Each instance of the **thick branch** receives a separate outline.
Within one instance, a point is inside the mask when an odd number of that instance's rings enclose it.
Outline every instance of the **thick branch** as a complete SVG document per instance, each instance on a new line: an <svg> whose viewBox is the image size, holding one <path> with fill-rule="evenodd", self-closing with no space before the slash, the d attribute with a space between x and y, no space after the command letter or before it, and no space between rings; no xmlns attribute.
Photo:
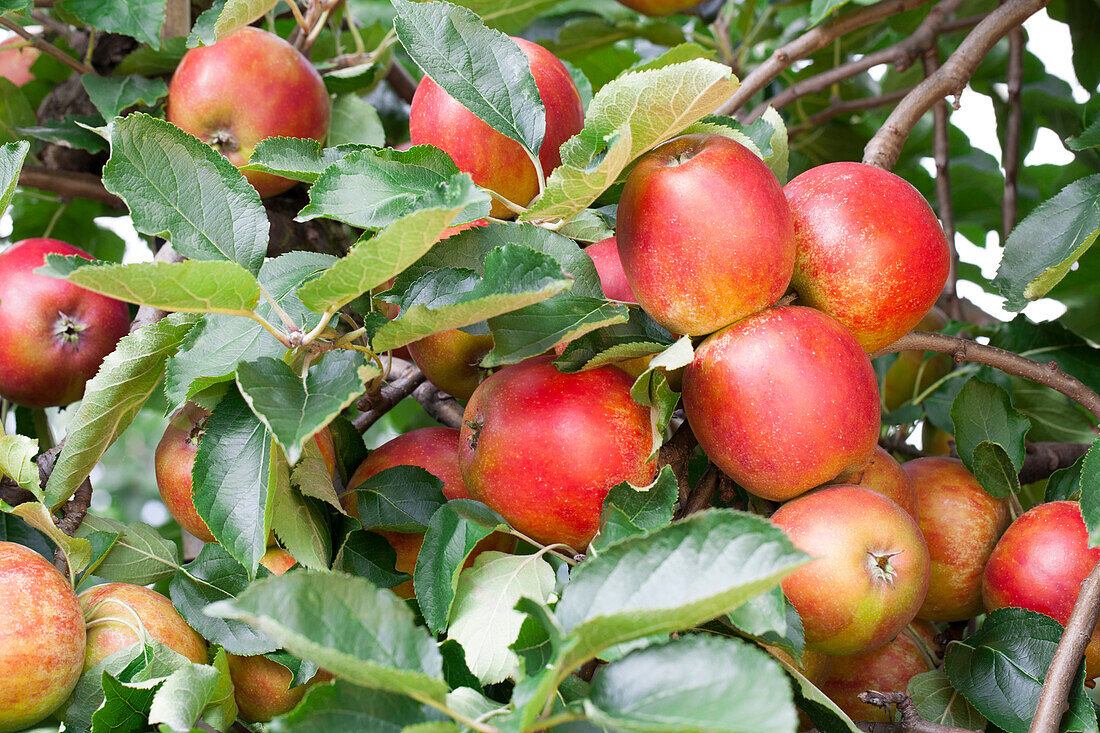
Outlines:
<svg viewBox="0 0 1100 733"><path fill-rule="evenodd" d="M1003 164L1005 176L1005 187L1002 202L1002 243L1006 241L1017 220L1017 184L1020 153L1020 141L1022 122L1021 90L1024 62L1024 49L1027 37L1021 26L1009 32L1009 54L1007 72L1007 117L1005 131L1005 144L1003 156Z"/></svg>
<svg viewBox="0 0 1100 733"><path fill-rule="evenodd" d="M934 105L933 152L936 169L936 186L937 212L941 221L950 252L950 260L948 277L944 289L944 294L951 299L956 298L956 288L958 257L955 242L955 227L952 203L949 170L949 136L948 121L949 109L945 100L941 100ZM931 76L940 68L939 48L931 47L923 54L922 61L925 79Z"/></svg>
<svg viewBox="0 0 1100 733"><path fill-rule="evenodd" d="M455 428L461 428L464 412L464 407L448 394L440 390L429 382L424 382L413 391L412 395L432 418L444 425Z"/></svg>
<svg viewBox="0 0 1100 733"><path fill-rule="evenodd" d="M426 379L422 372L412 363L399 359L393 359L390 372L391 380L376 393L367 395L359 400L357 406L363 413L352 420L353 424L360 432L364 432L406 397L410 396Z"/></svg>
<svg viewBox="0 0 1100 733"><path fill-rule="evenodd" d="M1041 441L1027 444L1025 458L1021 468L1019 476L1021 484L1026 484L1047 478L1056 471L1070 466L1087 453L1091 445L1082 443Z"/></svg>
<svg viewBox="0 0 1100 733"><path fill-rule="evenodd" d="M1033 14L1048 4L1050 0L1009 0L993 11L972 30L939 70L915 88L894 110L885 123L869 142L865 149L863 162L886 169L891 169L896 162L906 138L920 119L934 104L950 95L959 96L982 60L999 40Z"/></svg>
<svg viewBox="0 0 1100 733"><path fill-rule="evenodd" d="M165 20L161 32L162 39L167 39L175 37L188 35L191 28L191 0L168 0L165 7Z"/></svg>
<svg viewBox="0 0 1100 733"><path fill-rule="evenodd" d="M122 200L107 191L103 186L101 179L93 174L68 171L55 170L35 165L25 165L20 174L19 187L33 188L53 193L66 198L83 198L101 202L120 209L126 208Z"/></svg>
<svg viewBox="0 0 1100 733"><path fill-rule="evenodd" d="M1074 377L1065 373L1053 361L1043 364L1005 350L960 337L920 331L912 331L893 343L873 354L872 358L885 354L908 350L924 350L952 355L956 362L972 362L991 366L1011 375L1023 377L1052 388L1080 404L1100 420L1100 396Z"/></svg>
<svg viewBox="0 0 1100 733"><path fill-rule="evenodd" d="M1076 677L1076 672L1100 615L1100 564L1097 564L1083 582L1072 612L1046 675L1033 720L1028 733L1058 733L1063 715L1068 708L1068 698Z"/></svg>
<svg viewBox="0 0 1100 733"><path fill-rule="evenodd" d="M925 4L928 0L885 0L844 15L814 28L778 49L762 64L745 77L732 97L717 110L718 114L732 115L741 108L792 64L829 45L837 38L858 29Z"/></svg>
<svg viewBox="0 0 1100 733"><path fill-rule="evenodd" d="M854 112L872 109L894 103L903 98L912 89L906 88L878 96L841 101L807 118L804 123L789 129L789 137L793 137L813 129L827 121L835 117Z"/></svg>
<svg viewBox="0 0 1100 733"><path fill-rule="evenodd" d="M155 323L168 316L168 311L161 310L150 306L140 306L131 325L130 334L142 327ZM183 261L185 258L174 251L171 243L165 242L157 252L154 258L154 262L165 262L174 263Z"/></svg>
<svg viewBox="0 0 1100 733"><path fill-rule="evenodd" d="M887 692L867 691L859 694L860 702L881 707L888 711L891 704L895 705L902 720L896 723L874 724L862 729L871 733L891 731L891 733L976 733L971 730L932 722L924 719L920 716L910 696L904 692ZM891 726L881 728L875 726Z"/></svg>
<svg viewBox="0 0 1100 733"><path fill-rule="evenodd" d="M26 40L31 42L34 47L60 61L81 74L96 73L92 67L70 56L46 41L40 36L31 33L22 26L6 17L0 16L0 25L14 32Z"/></svg>

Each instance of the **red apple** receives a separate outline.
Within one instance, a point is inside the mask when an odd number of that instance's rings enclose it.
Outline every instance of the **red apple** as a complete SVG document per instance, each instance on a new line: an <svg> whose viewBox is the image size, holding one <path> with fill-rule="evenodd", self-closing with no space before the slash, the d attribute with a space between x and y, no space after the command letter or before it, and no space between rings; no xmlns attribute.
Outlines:
<svg viewBox="0 0 1100 733"><path fill-rule="evenodd" d="M482 382L466 406L461 432L458 461L471 496L498 512L516 529L542 543L563 543L577 550L585 549L598 529L603 500L612 487L626 480L638 486L650 484L656 472L656 462L648 460L654 446L651 410L636 403L629 394L633 381L623 370L609 366L571 374L559 372L547 355L506 367Z"/></svg>
<svg viewBox="0 0 1100 733"><path fill-rule="evenodd" d="M451 329L425 337L407 346L412 359L432 384L461 401L467 401L481 380L480 360L494 347L493 337L489 335L472 335L457 329Z"/></svg>
<svg viewBox="0 0 1100 733"><path fill-rule="evenodd" d="M842 473L830 483L857 485L876 491L895 501L915 519L919 517L917 496L912 483L902 466L891 454L880 446L876 446L870 460L866 465Z"/></svg>
<svg viewBox="0 0 1100 733"><path fill-rule="evenodd" d="M0 76L7 79L17 86L22 86L35 79L30 69L41 53L38 49L20 37L12 37L0 44Z"/></svg>
<svg viewBox="0 0 1100 733"><path fill-rule="evenodd" d="M1100 548L1088 547L1088 533L1077 502L1059 501L1039 505L1026 512L1013 522L996 545L986 565L982 581L982 593L986 610L991 611L1004 607L1019 607L1048 615L1064 625L1067 621L1080 591L1081 584L1100 559ZM1100 676L1100 628L1094 630L1085 653L1087 680Z"/></svg>
<svg viewBox="0 0 1100 733"><path fill-rule="evenodd" d="M914 187L891 172L861 163L837 162L814 167L789 182L784 189L794 217L798 253L792 281L802 303L826 311L850 330L866 351L873 352L907 333L928 313L945 284L950 264L950 252L942 227L928 203Z"/></svg>
<svg viewBox="0 0 1100 733"><path fill-rule="evenodd" d="M129 311L125 303L89 291L65 281L34 274L35 269L44 265L47 254L72 255L92 259L89 254L62 241L51 239L29 239L18 242L0 254L0 397L25 407L36 408L66 405L82 397L86 382L96 374L103 360L130 329Z"/></svg>
<svg viewBox="0 0 1100 733"><path fill-rule="evenodd" d="M740 144L720 135L694 134L673 139L641 158L627 178L618 210L616 240L623 267L632 292L644 310L660 324L675 333L705 335L773 304L788 288L794 262L795 246L792 218L779 182L759 157Z"/></svg>
<svg viewBox="0 0 1100 733"><path fill-rule="evenodd" d="M835 658L827 679L819 688L854 721L889 722L893 719L881 708L861 702L857 696L863 691L905 691L912 676L931 670L929 654L935 654L939 645L936 641L936 630L930 623L917 621L883 646L869 653ZM917 635L923 650L910 634Z"/></svg>
<svg viewBox="0 0 1100 733"><path fill-rule="evenodd" d="M43 720L62 704L74 689L83 668L85 651L85 626L82 611L69 581L51 564L34 551L15 543L0 541L0 679L0 733L22 730Z"/></svg>
<svg viewBox="0 0 1100 733"><path fill-rule="evenodd" d="M327 134L330 118L330 99L320 75L302 54L280 37L254 27L246 27L210 46L194 48L185 54L170 83L166 112L167 120L214 147L239 168L247 163L256 145L265 138L277 136L313 139L322 142ZM295 181L265 173L246 172L245 176L264 198L291 189Z"/></svg>
<svg viewBox="0 0 1100 733"><path fill-rule="evenodd" d="M633 304L638 302L631 289L624 270L619 254L618 247L615 237L610 237L587 246L584 251L592 259L598 273L603 291L607 298Z"/></svg>
<svg viewBox="0 0 1100 733"><path fill-rule="evenodd" d="M521 206L527 206L540 191L535 167L521 145L492 129L425 75L416 89L410 109L410 134L413 145L429 144L440 148L449 154L459 169L470 174L476 183ZM561 163L559 147L584 127L584 113L581 98L572 77L557 57L542 47L520 38L512 38L527 58L545 109L546 129L543 143L538 157L545 176ZM515 215L501 203L494 200L491 211L493 217L504 219Z"/></svg>
<svg viewBox="0 0 1100 733"><path fill-rule="evenodd" d="M656 17L663 16L682 11L700 4L701 0L617 0L623 5L645 15Z"/></svg>
<svg viewBox="0 0 1100 733"><path fill-rule="evenodd" d="M965 620L983 613L981 586L983 570L998 540L1010 523L1009 502L989 495L958 458L926 457L906 462L902 468L912 481L920 508L919 524L928 546L931 562L929 591L917 617L934 622L948 622Z"/></svg>
<svg viewBox="0 0 1100 733"><path fill-rule="evenodd" d="M866 464L877 444L880 415L877 381L869 359L846 329L818 310L788 305L750 316L708 338L696 349L694 361L686 368L683 381L684 410L706 456L747 490L769 500L784 501L831 480L843 471Z"/></svg>
<svg viewBox="0 0 1100 733"><path fill-rule="evenodd" d="M113 654L143 641L144 635L165 645L197 664L207 664L207 644L177 612L168 598L148 588L127 583L108 583L86 590L78 596L87 624L87 646L84 668L85 672Z"/></svg>
<svg viewBox="0 0 1100 733"><path fill-rule="evenodd" d="M275 575L282 575L293 567L297 562L293 556L283 548L277 547L269 547L259 561L261 565Z"/></svg>
<svg viewBox="0 0 1100 733"><path fill-rule="evenodd" d="M807 649L833 655L863 654L874 650L895 637L914 618L926 595L929 577L929 553L917 523L902 507L879 493L862 487L841 485L823 488L783 504L770 520L785 531L795 546L816 558L782 580L782 589L802 618Z"/></svg>

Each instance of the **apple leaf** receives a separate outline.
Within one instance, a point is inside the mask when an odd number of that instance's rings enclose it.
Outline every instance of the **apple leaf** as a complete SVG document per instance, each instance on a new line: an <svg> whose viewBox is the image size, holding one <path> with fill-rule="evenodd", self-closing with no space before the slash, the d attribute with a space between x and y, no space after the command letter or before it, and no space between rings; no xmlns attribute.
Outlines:
<svg viewBox="0 0 1100 733"><path fill-rule="evenodd" d="M431 516L448 501L442 490L443 481L419 466L401 465L382 470L351 489L355 491L359 520L364 529L379 529L398 532L417 533L426 532Z"/></svg>
<svg viewBox="0 0 1100 733"><path fill-rule="evenodd" d="M613 219L609 221L603 214L593 209L585 209L574 218L556 230L558 234L565 236L577 242L594 243L614 236Z"/></svg>
<svg viewBox="0 0 1100 733"><path fill-rule="evenodd" d="M956 445L960 458L990 495L1002 498L1019 491L1020 487L1018 474L1025 455L1025 436L1030 426L1030 420L1013 408L1011 398L1002 387L973 377L966 382L955 398L951 410Z"/></svg>
<svg viewBox="0 0 1100 733"><path fill-rule="evenodd" d="M753 597L729 613L727 619L732 626L751 638L762 643L777 647L791 656L796 662L800 663L804 646L804 631L801 620L797 612L784 595L780 587Z"/></svg>
<svg viewBox="0 0 1100 733"><path fill-rule="evenodd" d="M545 109L527 57L515 42L503 33L486 27L480 18L468 9L444 2L413 3L408 0L392 0L396 9L395 30L403 46L424 73L452 97L495 130L520 144L533 156L538 156L545 132Z"/></svg>
<svg viewBox="0 0 1100 733"><path fill-rule="evenodd" d="M298 294L305 306L317 312L335 310L399 274L431 248L446 228L454 223L456 217L478 196L484 196L466 177L467 184L461 188L448 189L453 193L440 206L422 209L397 220L371 238L360 240L345 257L336 261L331 268L300 288Z"/></svg>
<svg viewBox="0 0 1100 733"><path fill-rule="evenodd" d="M637 403L655 408L657 412L655 428L656 433L654 451L660 449L661 435L667 427L679 402L680 395L671 388L668 378L668 372L678 370L690 364L694 357L694 353L690 337L684 335L672 345L650 359L644 372L638 376L631 388L631 396Z"/></svg>
<svg viewBox="0 0 1100 733"><path fill-rule="evenodd" d="M385 78L392 62L392 52L387 52L371 61L344 68L337 67L329 69L323 63L318 69L322 74L322 80L330 94L347 95L346 99L363 101L372 110L362 121L364 127L370 128L365 132L378 141L369 144L385 145L385 132L376 109L364 101L360 95L369 93ZM347 103L342 96L337 99L342 108ZM365 135L362 126L359 135Z"/></svg>
<svg viewBox="0 0 1100 733"><path fill-rule="evenodd" d="M0 435L0 475L7 476L23 489L30 492L40 501L44 498L40 484L40 477L38 467L33 460L39 451L38 440L16 434L14 435Z"/></svg>
<svg viewBox="0 0 1100 733"><path fill-rule="evenodd" d="M46 538L45 534L33 528L20 517L0 510L0 541L12 542L23 545L37 552L52 563L54 555L54 548L51 542Z"/></svg>
<svg viewBox="0 0 1100 733"><path fill-rule="evenodd" d="M308 183L314 183L328 167L342 160L352 153L368 150L367 146L351 144L324 148L321 143L311 139L280 137L269 137L258 143L249 159L248 165L241 167L245 171L259 171Z"/></svg>
<svg viewBox="0 0 1100 733"><path fill-rule="evenodd" d="M468 175L459 173L445 153L429 146L417 146L407 151L395 151L391 149L369 149L351 152L326 167L309 190L310 202L300 213L298 220L305 221L320 217L331 218L360 228L375 229L389 225L410 213L423 208L452 208L464 197L468 206L456 223L462 223L487 215L489 211L489 199L474 187Z"/></svg>
<svg viewBox="0 0 1100 733"><path fill-rule="evenodd" d="M1075 262L1092 246L1100 232L1100 173L1073 182L1056 195L1040 204L1012 230L1007 239L1002 260L993 284L1006 299L1004 308L1016 311L1022 310L1028 302L1044 296L1067 275Z"/></svg>
<svg viewBox="0 0 1100 733"><path fill-rule="evenodd" d="M728 510L707 510L643 536L627 538L577 567L557 606L556 615L567 635L570 646L563 663L567 670L616 644L662 632L678 631L706 621L736 608L753 596L777 586L781 579L808 560L808 556L796 549L781 530L760 517ZM683 567L694 567L698 572L684 573Z"/></svg>
<svg viewBox="0 0 1100 733"><path fill-rule="evenodd" d="M206 543L202 548L197 558L174 573L169 588L173 604L190 626L211 643L222 646L230 653L242 655L255 655L274 651L279 647L276 642L243 622L212 617L205 614L204 609L211 603L234 598L248 587L250 581L248 571L218 543Z"/></svg>
<svg viewBox="0 0 1100 733"><path fill-rule="evenodd" d="M1100 438L1097 438L1079 464L1080 507L1089 533L1089 547L1100 546Z"/></svg>
<svg viewBox="0 0 1100 733"><path fill-rule="evenodd" d="M361 530L357 530L349 533L333 566L350 574L365 578L379 587L392 588L413 579L408 573L400 572L395 569L396 559L396 552L391 544L379 534Z"/></svg>
<svg viewBox="0 0 1100 733"><path fill-rule="evenodd" d="M92 554L92 545L87 539L71 537L58 528L50 511L45 505L37 501L28 501L11 508L0 499L0 511L9 512L19 517L32 527L45 535L62 550L69 565L70 580L89 566Z"/></svg>
<svg viewBox="0 0 1100 733"><path fill-rule="evenodd" d="M714 59L716 51L705 48L694 42L680 43L670 48L656 57L639 63L629 68L627 72L643 71L660 68L697 59Z"/></svg>
<svg viewBox="0 0 1100 733"><path fill-rule="evenodd" d="M341 504L334 485L334 477L330 474L317 441L306 441L303 447L302 456L293 468L292 475L292 484L300 489L301 493L305 496L325 502L337 510L341 512Z"/></svg>
<svg viewBox="0 0 1100 733"><path fill-rule="evenodd" d="M233 379L239 362L255 360L262 357L282 358L288 350L256 321L222 314L204 315L181 344L179 352L168 361L165 383L165 393L171 405L177 406L202 390L215 384ZM295 251L265 262L260 271L258 280L285 312L308 333L319 321L321 316L307 309L296 296L299 287L330 267L337 259L331 255ZM264 299L255 312L269 322L278 321L274 308Z"/></svg>
<svg viewBox="0 0 1100 733"><path fill-rule="evenodd" d="M168 85L163 79L151 79L136 75L120 76L104 76L92 73L87 73L81 76L81 82L93 104L105 120L112 120L124 110L136 104L141 103L146 106L152 106L168 95Z"/></svg>
<svg viewBox="0 0 1100 733"><path fill-rule="evenodd" d="M77 149L85 150L93 155L108 149L108 143L104 138L81 125L97 126L103 123L101 117L97 114L88 116L66 115L58 120L47 121L40 125L21 126L16 129L23 138L33 138Z"/></svg>
<svg viewBox="0 0 1100 733"><path fill-rule="evenodd" d="M282 546L298 563L307 568L318 570L328 570L331 566L331 534L327 516L319 504L307 498L291 485L289 465L282 450L277 445L272 448L273 463L270 489L272 496L271 506L272 530Z"/></svg>
<svg viewBox="0 0 1100 733"><path fill-rule="evenodd" d="M382 325L370 340L376 352L392 350L440 331L466 326L543 301L570 288L572 283L558 262L548 255L521 245L507 244L486 254L483 277L470 270L445 268L428 271L407 287L400 301L401 311L397 318Z"/></svg>
<svg viewBox="0 0 1100 733"><path fill-rule="evenodd" d="M1070 137L1065 140L1065 144L1068 149L1075 151L1081 151L1100 146L1100 120L1094 120L1085 130L1078 135Z"/></svg>
<svg viewBox="0 0 1100 733"><path fill-rule="evenodd" d="M909 680L907 689L920 716L926 720L942 725L974 730L984 730L988 721L956 690L952 686L944 670L936 669L916 675Z"/></svg>
<svg viewBox="0 0 1100 733"><path fill-rule="evenodd" d="M442 677L442 659L434 638L424 629L416 625L413 613L404 602L387 589L378 588L365 579L329 572L291 572L255 582L235 599L218 602L208 607L206 612L215 617L242 620L273 638L290 652L358 685L407 695L415 699L443 702L448 689Z"/></svg>
<svg viewBox="0 0 1100 733"><path fill-rule="evenodd" d="M102 673L102 706L91 715L91 722L95 730L140 730L147 722L150 707L157 691L157 687L135 686L127 685L108 673Z"/></svg>
<svg viewBox="0 0 1100 733"><path fill-rule="evenodd" d="M0 143L18 143L22 136L19 130L36 124L36 115L25 93L18 87L6 78L0 78Z"/></svg>
<svg viewBox="0 0 1100 733"><path fill-rule="evenodd" d="M158 262L121 265L113 264L94 264L81 257L51 254L46 256L46 266L36 269L36 274L65 279L88 290L123 301L175 312L212 313L246 316L254 311L261 295L256 278L236 262L188 260L176 263Z"/></svg>
<svg viewBox="0 0 1100 733"><path fill-rule="evenodd" d="M1010 322L998 325L996 329L990 336L990 344L1042 362L1055 361L1060 369L1082 381L1093 390L1100 391L1100 352L1079 336L1057 322L1034 323L1024 315L1019 315Z"/></svg>
<svg viewBox="0 0 1100 733"><path fill-rule="evenodd" d="M655 322L639 308L629 308L629 321L596 330L570 341L562 353L554 362L560 370L567 372L580 371L661 353L676 341L669 332Z"/></svg>
<svg viewBox="0 0 1100 733"><path fill-rule="evenodd" d="M1048 616L1018 608L1002 608L994 611L987 616L980 630L962 641L951 642L947 647L944 669L951 684L987 719L1008 733L1027 733L1037 704L1043 681L1064 630L1061 624ZM1063 720L1062 729L1090 733L1097 731L1097 716L1084 687L1083 659L1069 693L1069 708Z"/></svg>
<svg viewBox="0 0 1100 733"><path fill-rule="evenodd" d="M513 676L519 669L519 659L509 647L516 641L525 615L514 608L521 596L543 603L547 602L555 586L555 571L541 555L512 555L488 550L478 555L472 567L460 572L447 637L457 641L463 648L467 665L483 684L494 684Z"/></svg>
<svg viewBox="0 0 1100 733"><path fill-rule="evenodd" d="M194 260L228 260L236 262L252 273L257 273L267 251L269 223L257 192L224 156L174 125L141 113L135 113L116 121L111 131L111 156L103 170L103 182L108 191L122 198L130 209L135 227L142 233L169 238L179 254Z"/></svg>
<svg viewBox="0 0 1100 733"><path fill-rule="evenodd" d="M784 668L792 682L792 686L796 706L805 713L818 730L839 733L861 733L861 729L835 703L804 676L798 668L782 659L776 658L777 662Z"/></svg>
<svg viewBox="0 0 1100 733"><path fill-rule="evenodd" d="M385 144L385 132L377 110L369 103L356 93L339 94L332 103L331 118L327 139L329 146L357 145L380 147Z"/></svg>
<svg viewBox="0 0 1100 733"><path fill-rule="evenodd" d="M782 185L786 183L789 166L788 132L782 118L774 108L769 106L762 115L751 123L746 125L731 117L715 115L709 116L688 131L711 131L725 134L723 130L739 133L732 138L744 143L738 136L747 137L751 143L746 145L760 156Z"/></svg>
<svg viewBox="0 0 1100 733"><path fill-rule="evenodd" d="M492 367L516 363L601 328L627 322L630 312L625 306L603 299L570 294L564 296L560 295L540 303L494 317L487 324L494 339L494 348L482 359L481 366Z"/></svg>
<svg viewBox="0 0 1100 733"><path fill-rule="evenodd" d="M170 674L157 689L149 707L148 722L152 725L162 724L172 731L189 731L199 727L201 721L214 730L225 730L235 722L238 710L234 695L234 686L230 675L225 649L217 650L211 665L190 664Z"/></svg>
<svg viewBox="0 0 1100 733"><path fill-rule="evenodd" d="M584 129L561 146L562 163L550 176L545 193L520 218L525 221L540 220L569 220L585 209L604 191L616 181L631 162L659 144L677 135L726 101L738 85L727 66L713 61L696 59L687 62L652 70L627 73L604 86L594 97L586 112Z"/></svg>
<svg viewBox="0 0 1100 733"><path fill-rule="evenodd" d="M275 719L264 727L271 733L330 733L334 731L376 731L380 733L401 733L418 724L443 718L442 714L403 695L363 687L339 679L332 683L315 685L308 689L302 702L293 711Z"/></svg>
<svg viewBox="0 0 1100 733"><path fill-rule="evenodd" d="M172 542L163 538L156 530L144 523L127 524L115 520L88 514L77 531L76 537L86 538L95 533L109 533L117 535L117 539L94 569L95 575L106 580L144 585L150 585L171 576L179 567L179 555L177 546Z"/></svg>
<svg viewBox="0 0 1100 733"><path fill-rule="evenodd" d="M763 650L739 640L715 636L696 635L635 651L605 666L593 680L590 700L584 704L589 719L618 731L645 733L656 730L683 730L737 733L795 733L798 720L789 683L781 667Z"/></svg>
<svg viewBox="0 0 1100 733"><path fill-rule="evenodd" d="M625 481L611 488L604 500L599 530L589 547L589 555L598 555L608 547L628 537L646 534L670 523L678 496L678 485L671 468L665 465L651 485L638 488Z"/></svg>
<svg viewBox="0 0 1100 733"><path fill-rule="evenodd" d="M195 509L214 537L251 574L255 573L260 559L265 552L271 518L270 505L272 494L269 490L272 466L271 451L271 435L236 390L230 390L207 420L203 439L199 443L193 470L193 494Z"/></svg>
<svg viewBox="0 0 1100 733"><path fill-rule="evenodd" d="M60 507L90 474L106 451L129 425L150 396L165 373L167 359L175 353L187 333L197 322L198 316L191 314L172 314L159 322L139 329L121 339L113 352L105 358L97 374L86 385L84 396L67 428L65 442L45 488L46 503L53 508Z"/></svg>
<svg viewBox="0 0 1100 733"><path fill-rule="evenodd" d="M103 31L129 36L156 49L160 49L160 35L165 16L166 0L65 0L57 4L59 8L73 15L85 24Z"/></svg>
<svg viewBox="0 0 1100 733"><path fill-rule="evenodd" d="M224 5L214 25L215 41L220 40L249 25L266 14L277 5L279 0L227 0Z"/></svg>
<svg viewBox="0 0 1100 733"><path fill-rule="evenodd" d="M24 140L13 143L6 143L0 147L0 215L6 212L14 195L25 158L30 149L30 143Z"/></svg>
<svg viewBox="0 0 1100 733"><path fill-rule="evenodd" d="M525 29L548 9L558 4L561 0L457 0L454 4L470 9L479 16L485 25L509 34L515 34Z"/></svg>
<svg viewBox="0 0 1100 733"><path fill-rule="evenodd" d="M449 620L462 567L475 545L495 531L507 531L509 527L506 520L483 504L469 499L457 499L445 503L431 516L414 572L414 586L419 604L426 623L433 632L439 633L446 629Z"/></svg>

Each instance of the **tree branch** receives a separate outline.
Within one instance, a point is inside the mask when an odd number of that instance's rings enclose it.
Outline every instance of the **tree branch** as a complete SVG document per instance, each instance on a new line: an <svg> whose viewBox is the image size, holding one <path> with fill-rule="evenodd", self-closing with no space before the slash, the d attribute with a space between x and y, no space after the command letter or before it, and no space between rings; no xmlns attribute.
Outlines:
<svg viewBox="0 0 1100 733"><path fill-rule="evenodd" d="M416 81L398 60L394 59L391 64L386 76L386 81L397 95L407 103L411 103L418 85Z"/></svg>
<svg viewBox="0 0 1100 733"><path fill-rule="evenodd" d="M688 464L698 444L689 424L685 419L679 426L668 441L664 443L660 449L658 459L658 471L665 466L670 466L677 481L678 487L678 499L680 506L685 506L691 489L688 483Z"/></svg>
<svg viewBox="0 0 1100 733"><path fill-rule="evenodd" d="M1054 361L1043 364L1005 350L956 336L920 331L912 331L896 341L871 355L872 359L885 354L908 350L922 350L948 354L958 362L972 362L991 366L1011 375L1023 377L1052 388L1080 404L1100 420L1100 396L1074 377L1062 371Z"/></svg>
<svg viewBox="0 0 1100 733"><path fill-rule="evenodd" d="M712 463L707 468L696 486L690 493L686 503L681 503L680 508L676 514L676 519L681 519L709 507L718 489L723 477L722 472Z"/></svg>
<svg viewBox="0 0 1100 733"><path fill-rule="evenodd" d="M959 96L982 60L999 40L1033 14L1048 4L1050 0L1009 0L988 15L971 31L955 51L939 69L920 84L896 107L880 130L874 135L865 148L863 162L889 170L895 164L906 139L923 114L939 101L950 95Z"/></svg>
<svg viewBox="0 0 1100 733"><path fill-rule="evenodd" d="M191 29L191 0L168 0L165 9L165 20L161 32L161 38L166 40L170 38L188 35Z"/></svg>
<svg viewBox="0 0 1100 733"><path fill-rule="evenodd" d="M976 733L974 731L927 721L920 716L910 696L904 692L888 692L866 691L859 694L860 701L866 704L874 705L885 709L889 712L890 705L895 705L902 720L896 723L874 724L862 729L871 733L885 733L889 730L893 733Z"/></svg>
<svg viewBox="0 0 1100 733"><path fill-rule="evenodd" d="M1020 153L1020 141L1022 122L1021 92L1026 34L1022 27L1016 27L1009 34L1009 52L1007 74L1007 114L1003 160L1005 179L1005 187L1002 202L1002 244L1006 241L1017 220L1017 184Z"/></svg>
<svg viewBox="0 0 1100 733"><path fill-rule="evenodd" d="M394 358L391 364L391 381L383 385L379 391L361 398L357 404L362 413L351 421L358 431L363 433L406 397L410 396L427 379L413 363Z"/></svg>
<svg viewBox="0 0 1100 733"><path fill-rule="evenodd" d="M764 62L743 79L737 91L717 110L718 114L733 115L792 64L827 46L837 38L858 29L925 4L931 0L885 0L844 15L815 27L778 49Z"/></svg>
<svg viewBox="0 0 1100 733"><path fill-rule="evenodd" d="M1087 453L1091 445L1082 443L1040 441L1027 444L1025 457L1019 475L1021 484L1026 484L1047 478L1056 471L1070 466Z"/></svg>
<svg viewBox="0 0 1100 733"><path fill-rule="evenodd" d="M31 33L22 26L6 17L0 16L0 26L12 31L31 43L36 48L60 61L81 74L97 74L94 68L70 56L46 41L40 36Z"/></svg>
<svg viewBox="0 0 1100 733"><path fill-rule="evenodd" d="M33 188L53 193L66 198L83 198L101 202L119 209L126 209L125 205L121 199L106 191L99 176L88 173L56 170L36 165L25 165L20 173L18 185L27 188Z"/></svg>
<svg viewBox="0 0 1100 733"><path fill-rule="evenodd" d="M829 120L842 115L854 112L867 110L894 103L898 101L911 91L910 87L878 96L840 101L821 111L809 117L800 125L790 128L788 135L793 137L815 128Z"/></svg>
<svg viewBox="0 0 1100 733"><path fill-rule="evenodd" d="M949 248L950 258L948 277L944 289L944 293L950 300L956 298L956 286L958 262L958 256L955 244L955 226L951 196L949 168L949 135L948 120L949 110L946 100L941 100L934 105L933 152L936 169L936 181L935 185L937 205L937 209ZM925 79L932 75L940 68L939 48L931 47L923 55L922 62Z"/></svg>
<svg viewBox="0 0 1100 733"><path fill-rule="evenodd" d="M432 418L449 427L460 428L462 424L464 409L453 397L442 391L429 382L424 382L413 391L412 395Z"/></svg>

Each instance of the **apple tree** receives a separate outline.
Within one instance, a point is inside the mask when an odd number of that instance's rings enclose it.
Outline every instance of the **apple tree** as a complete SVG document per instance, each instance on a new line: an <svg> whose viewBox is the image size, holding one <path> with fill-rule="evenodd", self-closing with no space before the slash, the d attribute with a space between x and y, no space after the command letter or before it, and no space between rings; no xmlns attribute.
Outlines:
<svg viewBox="0 0 1100 733"><path fill-rule="evenodd" d="M0 731L405 731L409 733L881 731L923 733L1100 731L1092 681L1100 675L1100 255L1090 249L1100 231L1098 8L1093 0L790 0L213 0L0 0L0 164L5 245L0 251ZM133 504L155 488L171 519L140 521ZM960 119L979 100L993 111L980 134ZM1057 42L1073 73L1047 68Z"/></svg>

